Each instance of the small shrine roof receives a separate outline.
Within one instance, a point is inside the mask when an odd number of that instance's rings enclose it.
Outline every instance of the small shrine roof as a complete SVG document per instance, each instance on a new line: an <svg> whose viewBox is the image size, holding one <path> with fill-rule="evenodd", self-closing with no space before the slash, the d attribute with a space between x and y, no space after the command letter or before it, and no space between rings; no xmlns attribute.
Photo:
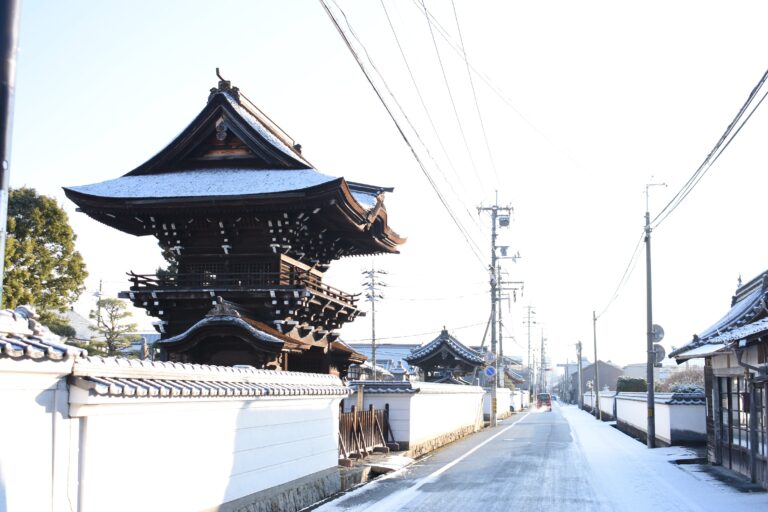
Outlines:
<svg viewBox="0 0 768 512"><path fill-rule="evenodd" d="M679 361L693 358L710 356L717 352L727 349L735 342L752 338L768 331L768 270L738 289L732 299L731 309L718 321L698 335L694 335L693 339L685 345L671 352L668 356Z"/></svg>
<svg viewBox="0 0 768 512"><path fill-rule="evenodd" d="M403 358L407 362L418 366L419 362L431 357L444 347L449 349L454 355L468 363L474 365L480 365L484 364L484 360L481 354L465 346L455 338L448 333L444 328L439 336L432 341L420 348L415 350L409 355Z"/></svg>

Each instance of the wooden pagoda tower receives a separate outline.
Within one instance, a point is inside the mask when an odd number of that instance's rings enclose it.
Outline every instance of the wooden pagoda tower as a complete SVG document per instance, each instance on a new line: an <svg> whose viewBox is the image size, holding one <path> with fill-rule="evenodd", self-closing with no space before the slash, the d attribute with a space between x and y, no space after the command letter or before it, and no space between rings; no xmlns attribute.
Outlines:
<svg viewBox="0 0 768 512"><path fill-rule="evenodd" d="M162 357L172 361L345 374L349 364L363 362L366 358L338 340L337 328L363 314L357 308L357 296L331 287L322 278L332 261L347 256L392 253L405 241L388 226L383 194L393 189L350 182L318 172L301 154L301 147L227 81L223 80L211 91L205 108L175 140L145 163L122 177L99 183L65 188L65 193L87 216L131 235L156 237L169 264L167 271L154 275L129 273L132 285L119 295L158 319Z"/></svg>

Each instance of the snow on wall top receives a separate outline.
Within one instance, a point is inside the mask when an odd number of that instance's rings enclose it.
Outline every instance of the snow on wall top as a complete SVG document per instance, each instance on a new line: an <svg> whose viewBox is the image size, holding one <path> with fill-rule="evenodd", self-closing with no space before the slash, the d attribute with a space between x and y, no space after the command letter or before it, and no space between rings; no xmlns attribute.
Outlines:
<svg viewBox="0 0 768 512"><path fill-rule="evenodd" d="M93 184L70 187L68 189L79 193L101 197L134 199L141 198L234 196L277 193L304 189L330 182L339 178L322 174L312 169L290 170L269 170L235 169L215 169L193 170L150 175L126 176Z"/></svg>

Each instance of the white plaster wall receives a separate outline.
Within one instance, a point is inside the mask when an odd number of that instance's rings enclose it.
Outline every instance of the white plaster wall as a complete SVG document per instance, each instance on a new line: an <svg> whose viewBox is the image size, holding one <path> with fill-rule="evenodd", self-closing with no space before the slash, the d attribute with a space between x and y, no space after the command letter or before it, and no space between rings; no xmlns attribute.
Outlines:
<svg viewBox="0 0 768 512"><path fill-rule="evenodd" d="M0 408L2 415L0 422L0 512L50 510L56 511L71 510L65 503L70 499L77 503L76 485L67 486L66 475L71 474L76 477L76 454L73 462L69 456L69 435L77 439L78 433L66 418L68 395L64 378L72 366L71 362L31 361L16 361L0 358ZM54 480L54 474L62 477Z"/></svg>
<svg viewBox="0 0 768 512"><path fill-rule="evenodd" d="M671 444L671 410L676 407L656 402L654 406L655 430L655 437L664 441L669 444ZM644 429L642 430L647 431L647 416L646 419L646 424Z"/></svg>
<svg viewBox="0 0 768 512"><path fill-rule="evenodd" d="M484 391L481 387L447 384L418 383L414 385L421 389L420 393L412 394L410 420L410 440L411 445L423 443L459 429L469 427L478 428L482 426L482 399Z"/></svg>
<svg viewBox="0 0 768 512"><path fill-rule="evenodd" d="M101 404L88 409L86 416L80 419L84 433L84 447L81 456L81 476L82 512L147 510L148 502L155 511L193 511L215 506L337 465L338 397L266 397L251 400L233 399L177 402Z"/></svg>
<svg viewBox="0 0 768 512"><path fill-rule="evenodd" d="M615 399L615 392L605 393L607 392L600 392L599 394L600 410L604 413L612 416L614 412L613 410Z"/></svg>
<svg viewBox="0 0 768 512"><path fill-rule="evenodd" d="M628 424L643 431L647 430L647 405L645 399L645 393L621 393L617 398L617 420ZM631 400L626 396L633 396L642 397L642 400Z"/></svg>
<svg viewBox="0 0 768 512"><path fill-rule="evenodd" d="M515 390L511 396L511 405L514 407L514 411L518 412L528 405L527 392L520 390Z"/></svg>
<svg viewBox="0 0 768 512"><path fill-rule="evenodd" d="M497 394L497 418L502 418L508 416L510 411L510 406L512 403L512 391L507 388L497 388L496 392ZM485 390L483 397L483 414L490 417L491 411L491 394L490 390ZM515 410L519 410L517 407Z"/></svg>
<svg viewBox="0 0 768 512"><path fill-rule="evenodd" d="M367 409L372 403L376 409L383 409L389 404L389 423L395 440L415 445L467 426L482 426L482 407L484 390L480 387L460 385L413 382L412 386L420 391L416 393L364 393L364 408ZM348 411L352 405L356 404L357 397L356 393L344 400L344 410Z"/></svg>
<svg viewBox="0 0 768 512"><path fill-rule="evenodd" d="M410 428L411 420L410 415L412 394L392 393L364 393L364 409L368 409L371 404L375 409L384 410L388 403L390 409L389 422L394 439L399 442L406 442L410 441ZM356 405L357 392L349 397L344 399L344 412L350 411L351 407Z"/></svg>
<svg viewBox="0 0 768 512"><path fill-rule="evenodd" d="M589 391L583 394L583 402L585 407L593 408L594 406L595 399L593 395L592 391Z"/></svg>
<svg viewBox="0 0 768 512"><path fill-rule="evenodd" d="M701 434L706 436L706 409L704 404L699 405L680 405L673 408L671 412L671 424L674 425L675 430L684 430Z"/></svg>

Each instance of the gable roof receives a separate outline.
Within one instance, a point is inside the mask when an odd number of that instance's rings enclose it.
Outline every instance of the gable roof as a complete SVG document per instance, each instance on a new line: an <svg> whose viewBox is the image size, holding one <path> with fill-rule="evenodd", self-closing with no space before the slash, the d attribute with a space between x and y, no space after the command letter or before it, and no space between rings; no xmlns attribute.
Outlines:
<svg viewBox="0 0 768 512"><path fill-rule="evenodd" d="M698 335L694 335L692 340L685 345L671 352L668 357L682 361L687 359L710 356L718 352L726 350L735 343L744 340L746 344L768 331L768 270L739 288L731 301L731 308L722 318Z"/></svg>

